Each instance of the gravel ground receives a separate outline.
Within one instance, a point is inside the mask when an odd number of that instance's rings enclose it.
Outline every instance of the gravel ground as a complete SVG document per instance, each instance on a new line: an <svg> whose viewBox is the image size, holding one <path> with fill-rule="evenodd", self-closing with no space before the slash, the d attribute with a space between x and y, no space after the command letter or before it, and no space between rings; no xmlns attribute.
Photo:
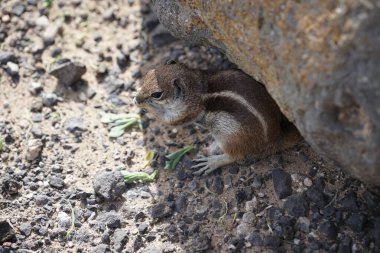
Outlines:
<svg viewBox="0 0 380 253"><path fill-rule="evenodd" d="M380 252L380 189L363 184L345 174L333 164L323 160L305 142L278 155L259 160L252 164L229 166L206 177L198 178L191 175L192 158L202 154L211 140L205 130L196 125L174 128L163 127L149 115L142 115L143 130L134 128L115 140L108 138L108 127L99 121L103 112L124 113L141 113L132 101L144 73L155 65L174 59L195 68L210 69L224 69L234 67L218 50L189 44L175 39L159 24L148 2L131 0L99 1L82 0L24 1L7 0L1 2L0 29L0 148L0 252L272 252ZM124 184L120 169L131 171L160 171L159 178L151 184ZM175 171L164 170L165 156L188 144L194 144L196 148L182 159ZM157 154L151 165L144 169L144 158L151 149Z"/></svg>

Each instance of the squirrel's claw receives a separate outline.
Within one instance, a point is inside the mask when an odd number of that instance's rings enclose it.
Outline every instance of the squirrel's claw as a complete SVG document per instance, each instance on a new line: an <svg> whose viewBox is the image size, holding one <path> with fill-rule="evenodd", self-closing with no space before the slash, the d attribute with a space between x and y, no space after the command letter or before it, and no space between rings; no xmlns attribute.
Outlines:
<svg viewBox="0 0 380 253"><path fill-rule="evenodd" d="M215 155L201 158L193 160L199 163L193 166L192 165L192 169L198 169L197 171L193 172L193 174L199 176L203 174L203 175L207 175L209 174L218 168L229 164L233 162L233 161L228 155L224 154L220 155Z"/></svg>

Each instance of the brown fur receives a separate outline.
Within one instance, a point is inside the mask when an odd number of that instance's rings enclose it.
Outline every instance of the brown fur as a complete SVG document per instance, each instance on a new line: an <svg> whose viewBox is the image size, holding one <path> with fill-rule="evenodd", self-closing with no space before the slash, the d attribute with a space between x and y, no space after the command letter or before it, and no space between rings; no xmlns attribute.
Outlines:
<svg viewBox="0 0 380 253"><path fill-rule="evenodd" d="M290 122L286 122L277 105L262 85L241 71L237 70L229 70L217 72L207 72L189 69L182 64L175 64L162 66L148 72L141 89L136 99L139 105L149 110L166 123L172 125L184 124L198 119L208 128L221 145L222 150L235 161L251 156L259 156L275 153L294 144L301 139L297 130ZM227 124L231 119L239 123L239 130L233 133L223 134L223 129L218 129L218 125L215 120L207 118L208 113L217 113L222 111L233 117L224 120ZM219 92L232 92L240 96L254 108L258 114L253 113L241 102L232 97L222 96ZM162 97L158 99L151 98L151 94L158 91L163 91ZM259 118L260 114L264 121L267 129L263 129L263 125Z"/></svg>

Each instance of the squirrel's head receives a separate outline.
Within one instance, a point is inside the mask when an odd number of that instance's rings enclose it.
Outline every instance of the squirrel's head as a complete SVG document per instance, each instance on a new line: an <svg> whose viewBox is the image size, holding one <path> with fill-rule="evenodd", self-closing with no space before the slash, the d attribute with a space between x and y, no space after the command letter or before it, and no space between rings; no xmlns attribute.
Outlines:
<svg viewBox="0 0 380 253"><path fill-rule="evenodd" d="M165 122L172 124L181 117L184 117L192 112L190 108L196 108L199 103L202 86L201 74L195 70L189 69L184 65L170 61L165 65L149 71L144 77L142 86L136 97L134 98L134 102L140 107L145 109L153 114Z"/></svg>

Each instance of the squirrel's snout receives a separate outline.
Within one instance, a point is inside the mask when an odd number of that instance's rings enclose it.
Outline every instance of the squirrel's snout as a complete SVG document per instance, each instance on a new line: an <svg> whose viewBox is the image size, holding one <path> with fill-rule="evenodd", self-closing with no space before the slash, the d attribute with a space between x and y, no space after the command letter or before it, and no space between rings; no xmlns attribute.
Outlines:
<svg viewBox="0 0 380 253"><path fill-rule="evenodd" d="M138 96L136 96L136 98L135 96L133 100L134 104L136 104L137 105L142 103L142 99Z"/></svg>

